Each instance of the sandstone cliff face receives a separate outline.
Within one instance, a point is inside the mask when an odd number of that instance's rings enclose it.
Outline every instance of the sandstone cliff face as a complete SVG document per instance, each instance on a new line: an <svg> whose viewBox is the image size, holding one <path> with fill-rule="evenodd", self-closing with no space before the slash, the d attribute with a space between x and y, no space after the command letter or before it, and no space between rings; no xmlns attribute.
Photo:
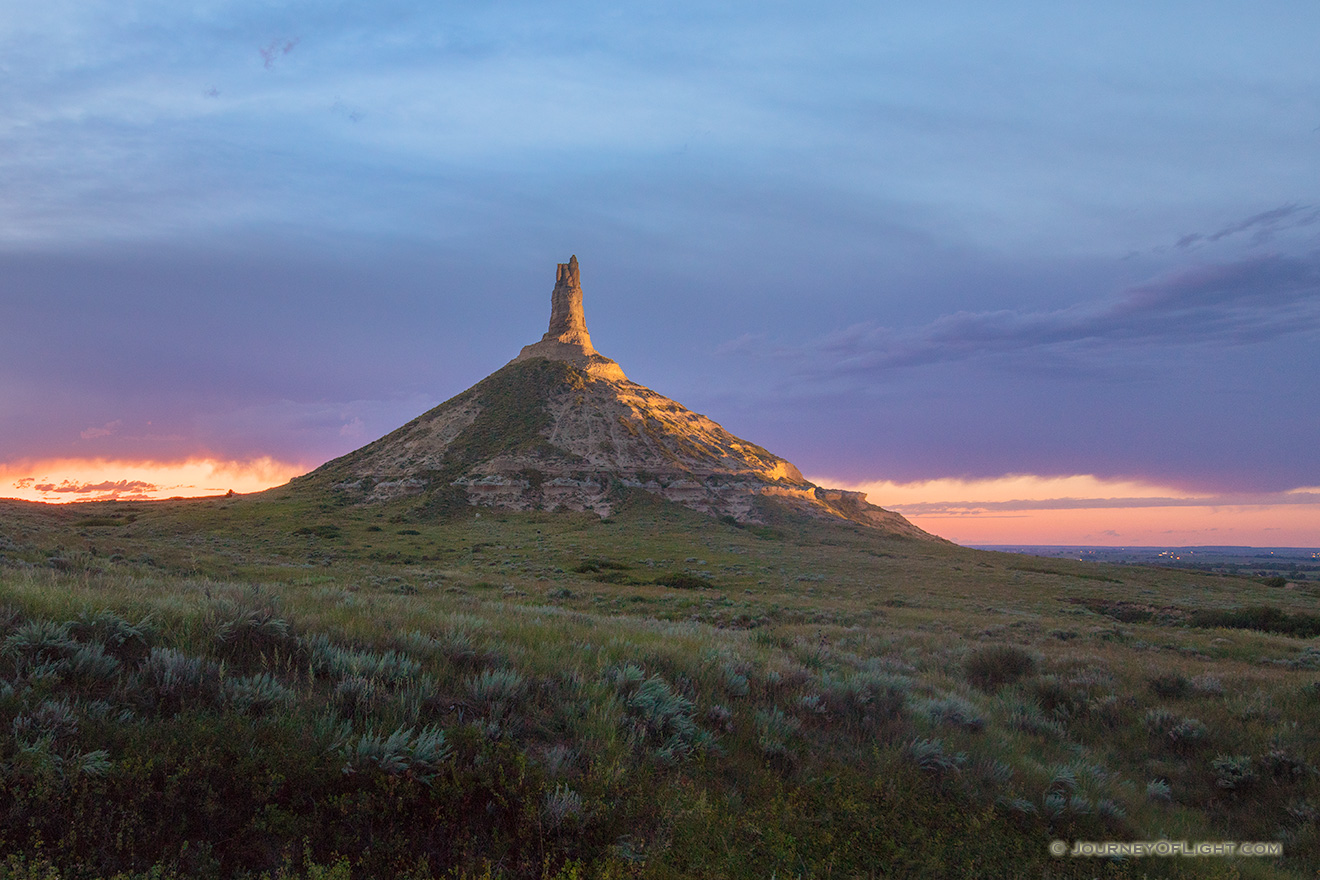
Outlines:
<svg viewBox="0 0 1320 880"><path fill-rule="evenodd" d="M414 495L433 505L484 505L516 510L561 509L609 514L622 497L621 489L639 489L709 514L731 516L741 522L758 521L759 500L766 499L810 516L837 517L915 538L931 538L898 515L868 504L862 494L823 489L808 482L791 463L730 433L714 421L628 379L617 363L595 352L585 322L577 257L558 266L549 330L500 371L388 435L299 479L329 485L360 502L381 502Z"/></svg>

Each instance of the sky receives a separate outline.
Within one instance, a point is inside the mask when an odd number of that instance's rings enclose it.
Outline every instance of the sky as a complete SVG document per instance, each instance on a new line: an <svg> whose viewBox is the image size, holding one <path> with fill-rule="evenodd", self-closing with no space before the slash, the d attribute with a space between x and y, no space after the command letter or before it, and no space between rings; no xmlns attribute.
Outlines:
<svg viewBox="0 0 1320 880"><path fill-rule="evenodd" d="M333 2L0 1L0 495L51 501L256 491L375 439L496 370L544 332L556 263L578 255L593 343L634 378L790 460L817 483L858 489L935 533L966 543L1320 546L1320 69L1314 53L1320 6L1306 3L853 3Z"/></svg>

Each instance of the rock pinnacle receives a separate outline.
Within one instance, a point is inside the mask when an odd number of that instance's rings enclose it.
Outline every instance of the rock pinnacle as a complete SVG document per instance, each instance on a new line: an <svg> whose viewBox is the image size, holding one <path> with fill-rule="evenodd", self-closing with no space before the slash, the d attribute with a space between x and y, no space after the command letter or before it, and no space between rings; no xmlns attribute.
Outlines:
<svg viewBox="0 0 1320 880"><path fill-rule="evenodd" d="M514 362L537 358L570 362L596 377L615 380L626 380L626 376L616 362L597 353L592 344L584 316L579 264L574 254L568 263L557 263L556 282L551 296L552 306L549 328L539 342L524 347Z"/></svg>
<svg viewBox="0 0 1320 880"><path fill-rule="evenodd" d="M568 344L581 344L587 354L594 353L584 316L580 280L580 273L577 257L572 255L568 264L557 264L557 279L552 294L552 310L548 330L541 341L557 340Z"/></svg>

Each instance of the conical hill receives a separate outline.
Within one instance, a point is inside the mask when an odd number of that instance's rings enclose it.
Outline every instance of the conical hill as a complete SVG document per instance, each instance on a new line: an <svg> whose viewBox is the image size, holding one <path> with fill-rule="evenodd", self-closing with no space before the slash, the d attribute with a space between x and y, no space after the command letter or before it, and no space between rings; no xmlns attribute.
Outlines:
<svg viewBox="0 0 1320 880"><path fill-rule="evenodd" d="M583 315L576 257L559 267L549 332L502 369L391 433L294 481L291 486L331 488L355 502L374 503L418 495L420 511L440 512L478 505L518 510L590 510L604 517L631 491L642 490L705 513L732 517L741 522L760 521L768 505L814 516L839 517L913 538L931 538L899 515L868 504L860 493L823 489L805 480L793 464L731 433L712 420L628 379L617 363L598 354L592 346Z"/></svg>

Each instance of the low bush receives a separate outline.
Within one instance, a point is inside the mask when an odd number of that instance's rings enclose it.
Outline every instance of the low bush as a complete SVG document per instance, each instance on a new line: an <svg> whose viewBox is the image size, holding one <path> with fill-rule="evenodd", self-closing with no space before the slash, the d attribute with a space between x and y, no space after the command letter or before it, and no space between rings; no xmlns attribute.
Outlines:
<svg viewBox="0 0 1320 880"><path fill-rule="evenodd" d="M214 705L220 693L220 678L218 664L205 658L189 656L174 648L152 648L142 668L141 675L142 692L152 709L164 715L174 714L188 708L202 708Z"/></svg>
<svg viewBox="0 0 1320 880"><path fill-rule="evenodd" d="M652 745L651 758L663 765L676 764L714 748L714 737L698 725L694 716L696 706L690 699L673 691L664 678L656 674L643 679L641 669L631 663L608 674L623 701L632 735L636 742Z"/></svg>
<svg viewBox="0 0 1320 880"><path fill-rule="evenodd" d="M791 744L800 731L801 725L797 719L787 715L777 707L766 710L759 710L756 715L757 742L762 754L768 758L784 758L790 756Z"/></svg>
<svg viewBox="0 0 1320 880"><path fill-rule="evenodd" d="M1177 751L1187 751L1202 746L1208 738L1209 731L1205 724L1196 719L1181 716L1163 709L1152 709L1145 716L1144 723L1147 730L1151 735L1158 738L1167 746Z"/></svg>
<svg viewBox="0 0 1320 880"><path fill-rule="evenodd" d="M1024 649L1010 645L991 645L973 650L964 661L964 671L969 682L984 690L992 690L1017 681L1035 673L1037 665L1035 657Z"/></svg>
<svg viewBox="0 0 1320 880"><path fill-rule="evenodd" d="M703 578L683 573L670 573L658 576L653 580L655 584L678 589L701 589L711 586L710 582Z"/></svg>
<svg viewBox="0 0 1320 880"><path fill-rule="evenodd" d="M1239 792L1251 787L1258 778L1250 756L1244 755L1231 756L1227 755L1220 755L1212 760L1211 767L1214 777L1215 785L1222 789Z"/></svg>
<svg viewBox="0 0 1320 880"><path fill-rule="evenodd" d="M248 715L259 716L265 715L276 710L289 707L295 700L296 696L295 692L269 673L261 673L254 676L225 679L222 686L222 696L226 703L239 713Z"/></svg>
<svg viewBox="0 0 1320 880"><path fill-rule="evenodd" d="M937 739L918 739L911 742L907 749L908 755L921 770L934 774L945 774L959 771L968 763L968 756L964 753L951 754L946 751L942 740Z"/></svg>
<svg viewBox="0 0 1320 880"><path fill-rule="evenodd" d="M1261 605L1229 610L1207 609L1193 612L1188 618L1188 623L1194 627L1250 629L1264 632L1283 634L1299 638L1313 638L1320 634L1320 615L1299 612L1291 614L1279 608Z"/></svg>
<svg viewBox="0 0 1320 880"><path fill-rule="evenodd" d="M820 711L845 725L868 728L895 718L902 712L914 683L909 677L888 673L863 671L844 677L822 676L820 692L811 705L803 704L811 711Z"/></svg>
<svg viewBox="0 0 1320 880"><path fill-rule="evenodd" d="M1156 696L1166 699L1181 699L1192 695L1193 687L1191 681L1184 675L1174 672L1154 676L1149 682L1150 689Z"/></svg>
<svg viewBox="0 0 1320 880"><path fill-rule="evenodd" d="M984 727L985 719L970 702L963 698L951 695L943 698L921 700L914 708L918 713L923 715L934 725L939 726L944 725L960 727L974 731L979 731Z"/></svg>

